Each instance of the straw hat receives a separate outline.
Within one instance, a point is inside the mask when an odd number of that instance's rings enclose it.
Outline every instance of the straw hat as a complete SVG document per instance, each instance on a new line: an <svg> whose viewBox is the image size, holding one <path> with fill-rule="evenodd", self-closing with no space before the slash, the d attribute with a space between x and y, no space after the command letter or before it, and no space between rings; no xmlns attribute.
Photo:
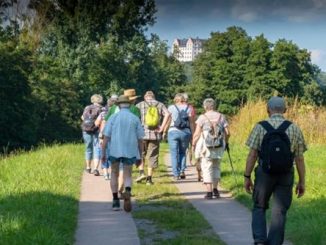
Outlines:
<svg viewBox="0 0 326 245"><path fill-rule="evenodd" d="M124 96L128 96L130 100L133 100L139 97L139 96L136 95L136 93L135 89L126 89L128 90L124 90Z"/></svg>

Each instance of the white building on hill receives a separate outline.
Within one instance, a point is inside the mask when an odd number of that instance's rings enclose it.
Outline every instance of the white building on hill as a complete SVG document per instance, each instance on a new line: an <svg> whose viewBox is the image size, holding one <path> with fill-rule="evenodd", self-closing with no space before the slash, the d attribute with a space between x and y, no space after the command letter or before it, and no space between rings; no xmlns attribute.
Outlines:
<svg viewBox="0 0 326 245"><path fill-rule="evenodd" d="M200 39L197 37L198 38L179 39L175 39L173 43L173 48L172 46L173 53L178 60L182 62L189 62L193 61L196 56L200 53L202 52L203 44L206 40L204 39Z"/></svg>

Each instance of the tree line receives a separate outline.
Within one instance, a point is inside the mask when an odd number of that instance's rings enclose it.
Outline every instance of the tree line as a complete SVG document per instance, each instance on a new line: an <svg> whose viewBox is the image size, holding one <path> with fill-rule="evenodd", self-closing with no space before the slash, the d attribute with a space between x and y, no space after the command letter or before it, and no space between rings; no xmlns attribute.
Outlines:
<svg viewBox="0 0 326 245"><path fill-rule="evenodd" d="M124 88L135 88L140 95L149 89L155 91L158 99L163 100L172 97L175 92L176 87L185 84L186 78L183 71L183 66L172 56L168 56L168 46L157 35L145 36L146 29L155 22L155 4L153 0L130 1L126 0L85 0L81 1L73 0L62 1L56 0L31 0L27 10L30 14L15 12L15 16L5 15L16 8L15 1L1 1L1 15L3 24L0 28L0 66L1 106L2 110L0 122L1 133L0 146L2 150L22 147L26 148L39 142L62 142L80 139L80 116L85 105L89 104L91 95L98 92L107 98L111 93L121 93Z"/></svg>
<svg viewBox="0 0 326 245"><path fill-rule="evenodd" d="M241 27L230 27L224 32L213 32L204 46L204 52L200 54L191 66L182 64L169 54L167 43L160 40L158 36L153 34L149 37L145 35L147 28L155 23L155 15L156 9L154 0L69 0L65 1L53 0L31 0L27 8L20 12L15 4L20 1L5 0L0 2L0 82L0 99L1 103L0 126L1 133L0 142L1 151L19 148L27 148L41 142L60 142L80 140L80 116L85 105L89 104L90 95L99 93L106 97L113 93L120 93L127 88L135 88L139 95L143 95L146 90L154 90L158 99L166 103L170 102L176 92L189 92L191 102L199 109L204 98L212 97L217 100L220 112L231 114L236 113L240 106L250 99L266 98L275 93L291 98L299 97L303 101L315 105L325 105L325 89L316 82L321 70L311 63L309 52L290 41L280 40L273 44L262 35L252 38ZM13 7L17 11L8 11Z"/></svg>
<svg viewBox="0 0 326 245"><path fill-rule="evenodd" d="M248 36L245 30L239 27L230 27L224 32L213 32L204 47L204 52L200 54L193 64L193 77L192 82L187 86L195 105L200 107L203 97L212 97L217 99L219 106L219 110L225 113L230 114L236 113L240 106L249 100L254 100L258 98L266 99L272 95L288 96L289 100L297 98L304 103L318 106L326 104L325 88L318 83L321 72L319 68L311 63L310 53L305 49L301 49L291 41L281 39L273 43L269 42L262 34L254 38Z"/></svg>

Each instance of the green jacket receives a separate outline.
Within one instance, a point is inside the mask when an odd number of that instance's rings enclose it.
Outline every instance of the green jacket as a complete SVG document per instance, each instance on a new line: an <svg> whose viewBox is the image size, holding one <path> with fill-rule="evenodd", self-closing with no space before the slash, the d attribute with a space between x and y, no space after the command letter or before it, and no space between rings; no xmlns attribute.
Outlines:
<svg viewBox="0 0 326 245"><path fill-rule="evenodd" d="M110 107L109 111L103 120L108 121L109 117L116 113L119 112L120 109L119 108L117 105L114 105ZM141 117L140 110L135 105L131 105L129 108L130 111L139 118Z"/></svg>

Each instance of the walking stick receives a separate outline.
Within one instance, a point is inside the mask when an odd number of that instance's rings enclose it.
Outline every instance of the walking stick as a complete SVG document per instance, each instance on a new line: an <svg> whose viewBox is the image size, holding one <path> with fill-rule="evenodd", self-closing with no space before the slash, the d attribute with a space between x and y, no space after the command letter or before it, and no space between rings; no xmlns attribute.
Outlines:
<svg viewBox="0 0 326 245"><path fill-rule="evenodd" d="M232 160L230 154L230 149L228 143L227 143L225 148L228 154L229 161L231 166L232 171L235 181L236 187L236 191L238 188L237 180L236 176L235 171L234 169Z"/></svg>

